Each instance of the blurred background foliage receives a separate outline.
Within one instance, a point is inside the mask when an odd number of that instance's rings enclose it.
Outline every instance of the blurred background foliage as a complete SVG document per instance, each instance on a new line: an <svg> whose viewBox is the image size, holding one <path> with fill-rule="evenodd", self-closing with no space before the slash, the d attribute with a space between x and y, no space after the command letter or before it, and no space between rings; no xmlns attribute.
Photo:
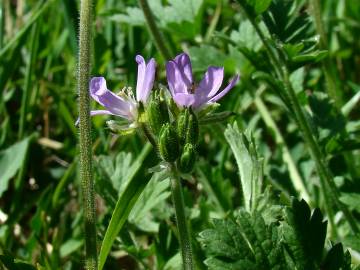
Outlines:
<svg viewBox="0 0 360 270"><path fill-rule="evenodd" d="M83 244L79 201L79 182L77 176L77 143L78 131L74 124L77 118L76 68L79 1L65 0L0 0L0 126L0 251L5 259L15 257L34 264L39 263L45 269L81 269ZM149 4L172 56L184 51L190 54L195 75L198 81L209 65L224 66L226 81L235 73L241 73L241 81L221 102L221 109L236 112L231 121L237 121L241 129L252 130L260 154L264 159L264 177L266 183L271 183L280 194L282 202L289 202L291 197L305 198L311 207L320 207L326 217L323 194L319 189L319 182L314 163L310 156L296 123L277 88L277 82L272 65L258 36L237 1L193 0L150 0ZM321 1L324 36L319 31L312 15L311 4L306 0L286 1L274 1L258 23L275 46L282 46L291 74L290 79L297 96L312 125L312 131L318 140L341 195L340 199L353 213L358 221L360 210L360 159L359 150L360 112L358 108L360 96L360 1ZM148 147L144 149L145 139L138 135L120 136L113 134L105 126L106 117L94 117L92 131L97 198L98 236L102 239L118 197L130 178L151 179L114 244L104 269L177 269L180 260L167 181L158 174L152 176L147 169L156 165L157 154ZM99 0L94 3L94 30L92 75L106 77L109 89L117 92L125 86L135 86L137 70L135 55L141 54L147 59L154 56L158 65L157 78L160 87L166 84L164 64L168 61L157 50L148 31L143 14L136 1ZM242 194L236 162L224 135L226 123L202 126L198 162L191 181L186 182L185 199L189 210L194 238L203 230L209 227L212 218L222 218L242 205ZM340 212L335 209L335 223L330 226L326 245L342 240L346 248L351 248L354 262L359 261L360 241L352 235ZM197 248L198 267L205 269L201 261L206 257L201 249ZM128 172L135 160L139 163L130 176Z"/></svg>

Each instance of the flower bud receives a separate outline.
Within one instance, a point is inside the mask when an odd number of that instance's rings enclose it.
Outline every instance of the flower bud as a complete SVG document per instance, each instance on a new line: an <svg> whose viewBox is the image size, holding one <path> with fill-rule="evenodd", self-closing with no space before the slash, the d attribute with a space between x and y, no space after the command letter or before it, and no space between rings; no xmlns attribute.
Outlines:
<svg viewBox="0 0 360 270"><path fill-rule="evenodd" d="M168 123L164 124L166 125L163 125L160 131L159 140L159 149L160 155L162 159L168 162L174 162L179 156L179 146L177 134L172 126Z"/></svg>
<svg viewBox="0 0 360 270"><path fill-rule="evenodd" d="M152 94L150 100L147 105L146 110L147 117L148 123L152 131L156 134L158 134L164 124L169 122L169 115L167 105L165 101L161 99L159 90L155 90Z"/></svg>
<svg viewBox="0 0 360 270"><path fill-rule="evenodd" d="M179 116L178 121L177 130L180 141L181 144L190 143L196 145L198 140L199 130L197 118L196 116L191 109L192 108L185 108Z"/></svg>
<svg viewBox="0 0 360 270"><path fill-rule="evenodd" d="M196 158L196 154L195 149L193 145L189 143L187 143L184 147L183 152L180 158L179 165L180 172L187 173L191 172L195 164Z"/></svg>

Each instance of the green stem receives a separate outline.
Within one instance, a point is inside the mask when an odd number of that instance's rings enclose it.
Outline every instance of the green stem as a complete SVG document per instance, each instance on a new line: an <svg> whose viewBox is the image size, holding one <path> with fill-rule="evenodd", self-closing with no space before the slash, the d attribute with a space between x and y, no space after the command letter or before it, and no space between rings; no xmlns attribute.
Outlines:
<svg viewBox="0 0 360 270"><path fill-rule="evenodd" d="M342 105L341 91L338 91L338 87L336 83L337 74L334 70L331 60L329 56L328 56L322 61L323 69L327 86L327 90L329 95L335 102L336 108L340 109ZM319 45L320 49L324 50L328 50L327 43L327 38L322 19L321 14L321 5L319 0L309 0L312 8L312 13L314 18L315 26L317 32L320 38Z"/></svg>
<svg viewBox="0 0 360 270"><path fill-rule="evenodd" d="M179 239L184 270L190 270L194 269L193 264L193 258L192 251L190 234L189 233L187 221L185 213L185 208L183 194L181 184L181 180L177 169L175 164L170 164L172 176L171 181L171 188L173 200L175 211L177 226L179 234Z"/></svg>
<svg viewBox="0 0 360 270"><path fill-rule="evenodd" d="M222 1L218 1L217 6L216 8L210 24L204 40L205 42L209 42L212 36L212 35L216 28L216 24L217 25L221 14L222 6Z"/></svg>
<svg viewBox="0 0 360 270"><path fill-rule="evenodd" d="M154 41L157 48L165 60L171 59L172 57L172 53L168 48L162 35L157 26L152 12L147 1L148 0L139 0L139 4L144 14L147 24L150 33Z"/></svg>
<svg viewBox="0 0 360 270"><path fill-rule="evenodd" d="M3 47L4 33L5 35L4 30L4 20L5 22L4 17L5 16L4 13L5 10L4 5L4 0L0 0L0 50Z"/></svg>
<svg viewBox="0 0 360 270"><path fill-rule="evenodd" d="M35 22L34 26L33 24L30 40L30 54L27 66L26 65L26 70L24 88L22 97L20 117L19 124L19 128L18 135L19 139L22 139L24 135L25 125L28 108L29 102L29 97L30 91L33 85L31 83L31 79L32 75L33 67L36 57L37 47L39 28L39 23Z"/></svg>
<svg viewBox="0 0 360 270"><path fill-rule="evenodd" d="M92 0L81 0L80 13L80 27L79 48L78 71L78 79L79 109L79 115L80 121L79 125L80 139L80 172L84 218L85 255L85 268L88 270L93 270L97 269L97 253L96 230L95 201L95 195L92 174L92 151L90 112L90 101L88 89L88 86L90 74L90 51L91 39L92 17Z"/></svg>

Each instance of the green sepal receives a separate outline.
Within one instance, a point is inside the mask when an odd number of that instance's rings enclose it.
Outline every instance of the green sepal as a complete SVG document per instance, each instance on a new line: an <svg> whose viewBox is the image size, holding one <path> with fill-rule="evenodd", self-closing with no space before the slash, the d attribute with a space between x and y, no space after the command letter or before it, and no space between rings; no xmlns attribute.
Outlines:
<svg viewBox="0 0 360 270"><path fill-rule="evenodd" d="M183 110L179 116L177 123L177 131L180 141L181 144L183 145L187 143L191 144L196 145L198 140L199 134L199 126L197 118L191 108L185 108L187 109Z"/></svg>
<svg viewBox="0 0 360 270"><path fill-rule="evenodd" d="M179 161L179 168L182 173L188 173L192 171L194 167L196 159L196 153L195 148L192 144L188 143L184 146L184 148L182 154Z"/></svg>
<svg viewBox="0 0 360 270"><path fill-rule="evenodd" d="M147 120L152 132L156 134L158 134L164 124L169 122L169 117L168 108L166 102L161 96L160 90L157 90L153 91L149 101L146 107L146 112Z"/></svg>
<svg viewBox="0 0 360 270"><path fill-rule="evenodd" d="M135 131L137 126L133 123L129 125L128 123L124 124L123 124L120 122L113 120L107 120L106 123L108 127L111 131L115 133L123 136L133 134Z"/></svg>
<svg viewBox="0 0 360 270"><path fill-rule="evenodd" d="M179 157L180 153L178 138L177 134L174 128L168 123L166 123L166 124L162 126L159 137L159 150L161 158L165 161L169 162L173 162Z"/></svg>
<svg viewBox="0 0 360 270"><path fill-rule="evenodd" d="M225 112L214 113L207 115L201 118L199 118L199 125L213 124L214 123L226 121L229 117L237 115L236 114L236 113L229 111L223 111Z"/></svg>

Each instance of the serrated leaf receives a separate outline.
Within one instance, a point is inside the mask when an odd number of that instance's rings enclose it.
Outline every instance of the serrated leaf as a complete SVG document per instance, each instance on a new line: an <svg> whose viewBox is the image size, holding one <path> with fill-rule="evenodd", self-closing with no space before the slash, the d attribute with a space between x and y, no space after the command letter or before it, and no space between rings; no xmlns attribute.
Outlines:
<svg viewBox="0 0 360 270"><path fill-rule="evenodd" d="M326 233L327 222L323 221L323 217L319 209L315 209L313 213L311 214L310 208L304 200L299 201L293 199L291 208L286 208L285 213L285 220L282 225L284 238L286 242L286 246L298 270L304 270L319 269L323 252Z"/></svg>
<svg viewBox="0 0 360 270"><path fill-rule="evenodd" d="M269 226L265 224L265 222L260 213L254 212L251 214L241 209L236 215L236 222L230 219L216 220L213 221L213 229L204 230L200 235L200 242L207 255L205 263L210 269L236 269L243 270L254 269L258 270L287 269L284 261L281 241L277 229L273 224Z"/></svg>
<svg viewBox="0 0 360 270"><path fill-rule="evenodd" d="M351 257L349 252L348 251L344 252L343 247L341 243L338 243L331 248L327 254L321 269L332 270L351 270Z"/></svg>

